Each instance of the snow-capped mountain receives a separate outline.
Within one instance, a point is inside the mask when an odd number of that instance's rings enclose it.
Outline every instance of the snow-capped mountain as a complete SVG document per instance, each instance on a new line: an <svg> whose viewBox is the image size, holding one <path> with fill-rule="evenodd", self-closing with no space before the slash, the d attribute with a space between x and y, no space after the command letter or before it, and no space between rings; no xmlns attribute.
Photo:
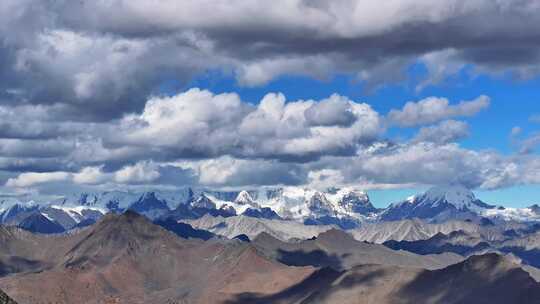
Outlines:
<svg viewBox="0 0 540 304"><path fill-rule="evenodd" d="M9 208L0 215L7 217L11 217L22 212L27 212L26 208L33 208L52 218L64 227L73 227L86 218L73 219L74 214L87 210L97 210L102 213L113 212L122 212L129 209L144 215L152 219L164 218L170 216L180 219L198 218L206 214L218 216L246 215L252 217L272 219L287 219L309 224L333 224L348 228L356 227L361 221L376 218L377 209L373 207L366 193L356 189L348 188L339 189L335 188L323 191L297 187L282 187L280 188L265 188L254 190L232 191L219 191L204 189L183 188L177 191L154 191L139 193L128 191L113 191L98 193L86 193L69 195L49 202L16 205L15 209Z"/></svg>
<svg viewBox="0 0 540 304"><path fill-rule="evenodd" d="M134 203L130 205L128 209L132 210L149 218L154 219L161 217L167 214L170 210L166 199L161 198L156 195L156 192L146 192L139 197Z"/></svg>
<svg viewBox="0 0 540 304"><path fill-rule="evenodd" d="M265 188L239 191L219 191L206 189L184 188L174 191L151 191L147 192L117 191L75 194L46 202L33 201L2 206L4 210L0 212L0 223L16 225L29 215L37 212L57 223L66 229L83 226L93 222L107 212L117 213L132 210L144 215L153 220L171 218L177 220L196 219L206 215L228 217L238 215L258 218L291 220L308 225L334 225L346 229L355 228L366 222L391 221L418 218L431 222L443 222L447 220L471 220L477 222L492 220L497 221L540 221L540 207L536 206L521 209L500 207L487 204L476 198L472 192L464 187L453 186L451 187L435 187L422 194L416 195L405 200L391 205L385 209L377 209L371 203L367 193L353 188L333 188L323 191L300 187Z"/></svg>
<svg viewBox="0 0 540 304"><path fill-rule="evenodd" d="M540 214L536 213L534 207L524 208L508 208L487 204L476 198L473 192L465 187L457 186L451 186L447 187L434 187L422 194L413 196L404 201L392 204L380 214L380 220L385 221L392 221L396 220L417 218L424 219L434 222L442 222L451 219L455 219L479 221L483 218L490 218L496 220L513 221L535 221L540 220Z"/></svg>
<svg viewBox="0 0 540 304"><path fill-rule="evenodd" d="M47 233L56 233L78 227L86 226L86 223L91 223L96 221L104 215L106 211L98 208L83 206L60 206L51 204L49 205L40 205L33 202L27 203L18 203L11 206L0 213L0 224L17 226L34 232Z"/></svg>
<svg viewBox="0 0 540 304"><path fill-rule="evenodd" d="M251 196L247 191L244 190L239 193L234 201L236 204L245 205L255 206L257 205L256 203Z"/></svg>
<svg viewBox="0 0 540 304"><path fill-rule="evenodd" d="M397 220L415 218L438 220L453 219L459 218L464 219L470 219L482 214L486 210L498 208L495 206L489 205L477 199L473 193L465 187L455 186L449 187L435 187L422 194L411 197L404 201L389 206L380 216L382 220Z"/></svg>
<svg viewBox="0 0 540 304"><path fill-rule="evenodd" d="M33 232L41 233L46 234L61 233L65 231L64 227L59 224L55 221L47 217L40 213L32 213L32 214L23 219L17 226L20 228Z"/></svg>
<svg viewBox="0 0 540 304"><path fill-rule="evenodd" d="M11 206L0 213L0 223L13 223L17 224L29 214L37 210L38 210L39 206L32 201L31 201L24 204L20 203L16 203Z"/></svg>

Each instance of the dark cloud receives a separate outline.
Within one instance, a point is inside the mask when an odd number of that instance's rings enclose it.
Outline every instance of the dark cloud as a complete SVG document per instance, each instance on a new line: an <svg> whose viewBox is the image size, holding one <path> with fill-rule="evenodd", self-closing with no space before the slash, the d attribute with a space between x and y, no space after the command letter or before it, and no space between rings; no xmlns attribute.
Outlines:
<svg viewBox="0 0 540 304"><path fill-rule="evenodd" d="M312 106L305 110L304 114L308 123L315 126L340 126L347 127L353 124L357 118L353 113L348 100L335 95L328 99L312 105Z"/></svg>
<svg viewBox="0 0 540 304"><path fill-rule="evenodd" d="M503 2L481 0L433 2L428 1L398 2L384 5L366 1L343 0L327 4L316 1L285 0L269 3L262 1L245 2L201 1L162 1L150 5L145 1L47 1L7 0L0 10L2 44L0 48L0 98L11 101L16 98L34 104L62 104L61 115L74 120L104 121L120 117L124 113L141 111L148 96L159 92L161 83L173 79L184 85L195 75L207 70L233 71L241 85L261 85L282 74L297 74L323 78L339 73L351 73L372 88L386 82L402 81L407 66L418 62L427 64L430 74L422 86L440 81L466 65L473 65L478 72L491 73L510 72L519 77L530 77L539 74L540 34L540 7L534 2L519 0ZM201 12L211 12L201 19ZM428 65L437 65L438 69L431 69ZM16 97L8 92L19 92Z"/></svg>

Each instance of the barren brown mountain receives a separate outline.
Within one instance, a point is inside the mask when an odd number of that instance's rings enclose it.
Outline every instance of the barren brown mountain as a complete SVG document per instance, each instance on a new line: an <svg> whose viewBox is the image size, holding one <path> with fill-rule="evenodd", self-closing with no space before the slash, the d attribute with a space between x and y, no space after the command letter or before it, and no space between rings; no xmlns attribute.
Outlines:
<svg viewBox="0 0 540 304"><path fill-rule="evenodd" d="M451 253L433 254L424 256L405 251L396 251L379 244L373 244L357 241L350 234L338 229L331 229L322 233L318 237L308 240L293 242L283 242L266 233L262 233L252 241L253 245L267 256L280 262L292 266L302 266L331 267L337 270L348 269L356 265L371 264L377 264L432 269L438 269L462 261L464 257Z"/></svg>
<svg viewBox="0 0 540 304"><path fill-rule="evenodd" d="M4 274L12 273L0 279L0 286L20 303L175 303L216 303L225 300L234 294L247 291L262 293L274 293L299 282L316 270L311 267L290 267L264 258L248 243L214 240L208 242L182 239L134 213L129 212L121 216L109 215L92 227L71 235L51 237L30 234L17 230L4 230L9 245L2 255L5 262L23 260L16 268L4 267Z"/></svg>
<svg viewBox="0 0 540 304"><path fill-rule="evenodd" d="M30 233L14 228L0 227L0 289L5 291L16 301L24 304L59 303L63 304L98 303L344 303L529 303L524 300L540 300L540 286L516 265L497 255L473 257L461 263L442 268L451 263L447 256L423 257L411 253L394 251L382 246L355 241L349 234L335 230L327 231L314 240L286 243L264 234L250 243L237 240L211 239L207 241L181 238L133 212L128 212L122 215L108 215L93 226L66 235L48 236ZM421 268L439 269L430 271Z"/></svg>
<svg viewBox="0 0 540 304"><path fill-rule="evenodd" d="M424 270L381 265L363 265L354 267L337 275L333 273L323 272L316 273L300 283L285 290L270 296L266 296L246 293L239 296L229 304L254 303L330 303L351 304L355 303L370 304L414 304L418 303L435 304L443 303L448 304L512 304L540 303L540 285L536 282L523 270L517 265L497 254L489 254L481 256L474 256L460 263L438 270Z"/></svg>

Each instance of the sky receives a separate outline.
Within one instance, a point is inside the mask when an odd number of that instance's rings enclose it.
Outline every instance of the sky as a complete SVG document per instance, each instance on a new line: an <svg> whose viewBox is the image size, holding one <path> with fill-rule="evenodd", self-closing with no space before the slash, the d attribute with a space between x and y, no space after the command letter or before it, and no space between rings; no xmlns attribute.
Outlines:
<svg viewBox="0 0 540 304"><path fill-rule="evenodd" d="M285 186L302 186L320 189L345 186L366 190L376 206L381 207L433 186L460 184L473 190L481 200L520 208L540 201L540 2L519 0L423 1L337 1L301 0L254 1L219 0L179 1L62 1L4 0L0 6L0 198L22 200L62 195L72 192L124 189L173 189L185 186L232 189Z"/></svg>

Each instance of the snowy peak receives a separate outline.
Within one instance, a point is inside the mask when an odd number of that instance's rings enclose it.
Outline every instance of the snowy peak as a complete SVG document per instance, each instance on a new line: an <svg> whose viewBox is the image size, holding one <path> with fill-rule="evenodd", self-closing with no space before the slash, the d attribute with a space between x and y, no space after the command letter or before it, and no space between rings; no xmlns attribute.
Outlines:
<svg viewBox="0 0 540 304"><path fill-rule="evenodd" d="M309 210L313 212L317 213L320 215L331 215L333 212L332 204L330 202L324 194L320 192L315 192L313 196L310 199L308 205Z"/></svg>
<svg viewBox="0 0 540 304"><path fill-rule="evenodd" d="M196 199L191 203L192 207L196 208L211 209L216 209L216 204L203 193Z"/></svg>
<svg viewBox="0 0 540 304"><path fill-rule="evenodd" d="M40 213L33 213L24 219L17 225L18 227L28 231L47 234L60 233L64 232L65 230L60 224L53 220Z"/></svg>
<svg viewBox="0 0 540 304"><path fill-rule="evenodd" d="M381 220L396 220L417 218L428 219L435 221L443 221L447 219L473 219L485 215L490 210L494 209L496 206L489 205L476 198L472 191L462 186L450 186L442 187L434 187L422 194L408 198L408 199L399 203L390 205L381 215Z"/></svg>
<svg viewBox="0 0 540 304"><path fill-rule="evenodd" d="M434 187L430 189L426 192L420 197L421 203L426 204L432 204L447 203L459 209L469 208L474 207L477 200L473 192L466 188L461 186L450 186L446 187Z"/></svg>
<svg viewBox="0 0 540 304"><path fill-rule="evenodd" d="M254 201L250 194L247 191L243 190L237 196L234 202L237 204L244 205L253 205L254 203Z"/></svg>
<svg viewBox="0 0 540 304"><path fill-rule="evenodd" d="M148 217L148 218L155 219L159 217L164 215L170 211L166 201L158 198L155 192L147 192L142 194L138 200L129 207L129 211L130 210L137 212Z"/></svg>
<svg viewBox="0 0 540 304"><path fill-rule="evenodd" d="M336 192L338 205L344 209L349 212L357 213L366 215L372 213L379 211L371 204L369 197L366 192L348 188L340 189L337 193Z"/></svg>

